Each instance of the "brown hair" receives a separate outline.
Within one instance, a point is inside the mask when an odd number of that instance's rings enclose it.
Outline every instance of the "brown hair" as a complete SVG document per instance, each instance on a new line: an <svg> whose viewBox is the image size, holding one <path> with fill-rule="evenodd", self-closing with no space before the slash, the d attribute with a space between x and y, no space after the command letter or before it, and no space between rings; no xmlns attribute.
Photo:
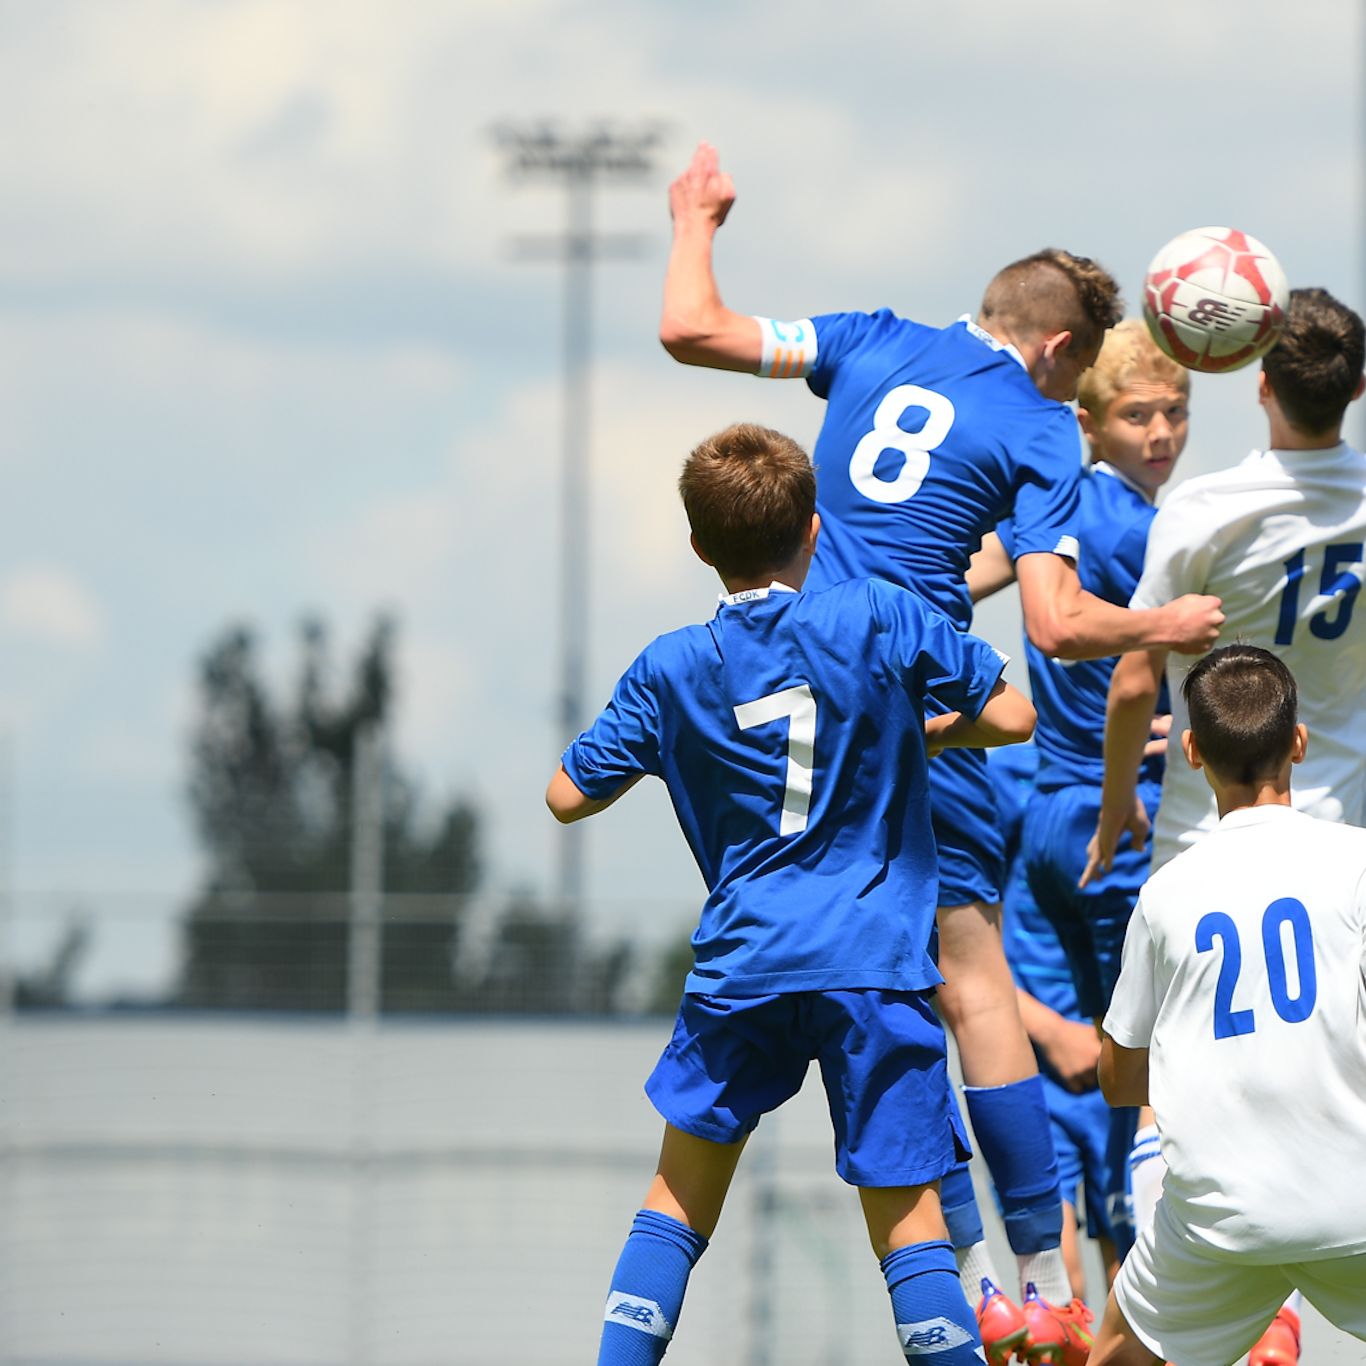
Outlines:
<svg viewBox="0 0 1366 1366"><path fill-rule="evenodd" d="M1291 752L1297 721L1297 686L1289 669L1278 657L1265 649L1245 644L1234 644L1212 651L1197 662L1182 681L1182 692L1189 709L1190 727L1202 759L1224 781L1249 784L1275 777Z"/></svg>
<svg viewBox="0 0 1366 1366"><path fill-rule="evenodd" d="M696 544L724 577L752 577L780 568L792 561L808 531L816 500L815 472L808 454L798 443L777 431L751 423L737 423L701 442L686 459L678 486Z"/></svg>
<svg viewBox="0 0 1366 1366"><path fill-rule="evenodd" d="M984 326L994 324L1026 337L1050 336L1065 330L1073 334L1070 351L1087 350L1099 344L1105 332L1123 317L1123 305L1116 280L1095 261L1049 247L1004 267L987 286L979 313Z"/></svg>
<svg viewBox="0 0 1366 1366"><path fill-rule="evenodd" d="M1264 372L1284 416L1292 427L1310 437L1327 433L1340 426L1345 409L1354 396L1366 359L1366 334L1361 317L1322 288L1292 290L1283 331L1263 362Z"/></svg>
<svg viewBox="0 0 1366 1366"><path fill-rule="evenodd" d="M1104 419L1116 395L1133 384L1141 382L1168 385L1188 395L1190 388L1190 371L1171 359L1156 346L1141 319L1127 319L1118 323L1106 336L1096 363L1081 375L1078 385L1078 405L1089 412L1098 423Z"/></svg>

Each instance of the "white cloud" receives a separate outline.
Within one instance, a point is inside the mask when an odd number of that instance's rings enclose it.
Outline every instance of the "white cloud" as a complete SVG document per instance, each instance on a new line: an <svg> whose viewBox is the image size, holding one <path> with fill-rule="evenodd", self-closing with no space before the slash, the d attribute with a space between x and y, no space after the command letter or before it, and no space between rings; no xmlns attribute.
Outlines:
<svg viewBox="0 0 1366 1366"><path fill-rule="evenodd" d="M59 566L29 565L10 570L0 581L0 623L14 636L76 650L88 650L99 644L105 635L104 614L94 594L71 572Z"/></svg>

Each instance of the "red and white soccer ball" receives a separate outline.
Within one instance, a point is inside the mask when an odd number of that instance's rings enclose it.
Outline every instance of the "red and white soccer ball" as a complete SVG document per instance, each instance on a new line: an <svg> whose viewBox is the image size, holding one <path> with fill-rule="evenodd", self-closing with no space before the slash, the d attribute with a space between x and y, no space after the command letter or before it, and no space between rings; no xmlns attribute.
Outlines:
<svg viewBox="0 0 1366 1366"><path fill-rule="evenodd" d="M1241 231L1225 227L1207 227L1184 232L1165 245L1153 259L1144 281L1143 315L1155 342L1168 356L1189 369L1212 373L1235 370L1263 356L1275 342L1282 327L1290 292L1280 264L1265 245Z"/></svg>

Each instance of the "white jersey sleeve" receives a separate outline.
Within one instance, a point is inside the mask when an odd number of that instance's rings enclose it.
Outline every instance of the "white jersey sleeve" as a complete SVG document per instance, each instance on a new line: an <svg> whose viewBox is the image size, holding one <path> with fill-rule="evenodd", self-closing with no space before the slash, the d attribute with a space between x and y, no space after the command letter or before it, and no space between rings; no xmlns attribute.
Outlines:
<svg viewBox="0 0 1366 1366"><path fill-rule="evenodd" d="M1157 981L1157 965L1152 933L1144 912L1142 893L1129 920L1122 952L1121 969L1103 1024L1104 1031L1121 1047L1136 1049L1149 1047L1161 999Z"/></svg>
<svg viewBox="0 0 1366 1366"><path fill-rule="evenodd" d="M1189 489L1177 488L1158 511L1150 527L1142 575L1129 604L1135 610L1159 607L1185 594L1204 592L1217 549L1208 507L1202 498L1190 496Z"/></svg>

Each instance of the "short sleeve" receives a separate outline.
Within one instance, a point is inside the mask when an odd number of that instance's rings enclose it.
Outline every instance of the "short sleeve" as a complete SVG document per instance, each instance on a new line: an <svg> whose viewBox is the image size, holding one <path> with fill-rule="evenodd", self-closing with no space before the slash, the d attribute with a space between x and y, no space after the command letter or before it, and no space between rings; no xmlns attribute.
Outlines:
<svg viewBox="0 0 1366 1366"><path fill-rule="evenodd" d="M1060 405L1037 426L1037 430L1016 456L1013 496L1013 558L1032 553L1055 553L1077 558L1080 510L1081 451L1079 429L1072 411Z"/></svg>
<svg viewBox="0 0 1366 1366"><path fill-rule="evenodd" d="M1143 897L1141 893L1128 924L1122 953L1120 974L1102 1025L1105 1031L1119 1046L1136 1049L1149 1047L1157 1016L1156 959L1150 926L1144 911Z"/></svg>
<svg viewBox="0 0 1366 1366"><path fill-rule="evenodd" d="M1013 562L1016 557L1014 523L1013 517L1006 516L999 521L995 528L995 533L1000 541L1005 552Z"/></svg>
<svg viewBox="0 0 1366 1366"><path fill-rule="evenodd" d="M1187 593L1205 591L1217 544L1211 534L1212 520L1201 517L1199 500L1183 497L1179 488L1157 512L1148 535L1143 571L1129 604L1136 609L1159 607Z"/></svg>
<svg viewBox="0 0 1366 1366"><path fill-rule="evenodd" d="M816 332L818 345L816 362L806 380L812 392L822 399L827 398L834 374L839 365L863 339L874 323L874 315L858 312L822 314L811 320Z"/></svg>
<svg viewBox="0 0 1366 1366"><path fill-rule="evenodd" d="M624 782L641 774L660 775L660 707L651 679L649 650L642 652L617 685L611 701L593 723L566 750L561 760L569 777L584 795L595 800L607 798L619 790Z"/></svg>
<svg viewBox="0 0 1366 1366"><path fill-rule="evenodd" d="M895 655L909 691L917 698L931 696L944 706L976 719L1004 670L1008 658L978 637L960 631L947 617L906 590L870 580L870 587L878 596L879 615L890 628L895 644Z"/></svg>

